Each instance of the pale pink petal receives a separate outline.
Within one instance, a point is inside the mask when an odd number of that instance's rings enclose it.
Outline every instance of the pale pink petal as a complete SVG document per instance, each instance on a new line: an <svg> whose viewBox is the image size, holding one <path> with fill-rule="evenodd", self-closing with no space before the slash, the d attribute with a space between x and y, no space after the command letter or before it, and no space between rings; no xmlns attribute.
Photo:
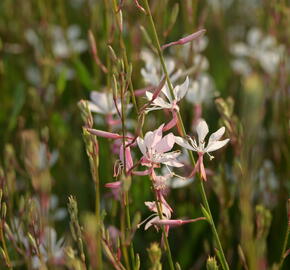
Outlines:
<svg viewBox="0 0 290 270"><path fill-rule="evenodd" d="M184 164L175 160L171 160L163 162L163 164L173 167L183 167L184 165Z"/></svg>
<svg viewBox="0 0 290 270"><path fill-rule="evenodd" d="M150 131L146 133L144 137L144 141L145 145L147 148L151 148L152 146L153 139L154 133L151 131Z"/></svg>
<svg viewBox="0 0 290 270"><path fill-rule="evenodd" d="M152 140L151 143L151 147L155 147L158 142L162 139L162 130L164 126L164 124L162 124L159 128L154 131L153 132Z"/></svg>
<svg viewBox="0 0 290 270"><path fill-rule="evenodd" d="M175 136L171 133L165 136L156 144L155 148L158 153L163 153L171 150L173 146L175 143Z"/></svg>
<svg viewBox="0 0 290 270"><path fill-rule="evenodd" d="M169 130L176 126L176 125L178 121L178 119L176 111L174 109L173 114L173 119L164 126L163 131L164 132Z"/></svg>
<svg viewBox="0 0 290 270"><path fill-rule="evenodd" d="M188 141L181 137L177 136L175 136L175 143L187 149L192 150L194 151L196 149L191 146L193 145L190 145Z"/></svg>
<svg viewBox="0 0 290 270"><path fill-rule="evenodd" d="M214 142L207 146L205 150L207 152L212 152L217 150L221 148L226 145L229 141L229 139L224 139L226 140L218 141Z"/></svg>
<svg viewBox="0 0 290 270"><path fill-rule="evenodd" d="M207 123L202 119L198 122L198 123L196 127L196 131L198 135L199 143L199 145L205 142L204 141L204 140L209 131Z"/></svg>
<svg viewBox="0 0 290 270"><path fill-rule="evenodd" d="M144 140L142 138L138 137L137 139L137 143L140 150L145 157L147 151L146 148Z"/></svg>
<svg viewBox="0 0 290 270"><path fill-rule="evenodd" d="M176 101L180 101L185 95L188 89L189 81L188 77L187 76L183 84L179 85L174 88L174 93L175 99Z"/></svg>
<svg viewBox="0 0 290 270"><path fill-rule="evenodd" d="M130 147L125 147L126 166L126 172L128 172L133 166L133 162L131 154ZM120 159L123 164L124 164L124 150L123 143L120 147L119 156Z"/></svg>
<svg viewBox="0 0 290 270"><path fill-rule="evenodd" d="M221 128L216 131L217 132L212 133L210 137L209 138L208 145L213 142L217 141L222 137L225 132L225 127L221 127Z"/></svg>
<svg viewBox="0 0 290 270"><path fill-rule="evenodd" d="M157 216L153 218L147 222L144 229L146 230L152 226L153 224L152 223L160 219L159 218L158 216Z"/></svg>
<svg viewBox="0 0 290 270"><path fill-rule="evenodd" d="M88 107L91 112L94 112L104 114L107 112L105 111L94 103L89 101L88 102Z"/></svg>
<svg viewBox="0 0 290 270"><path fill-rule="evenodd" d="M162 92L170 102L171 103L172 103L172 99L169 87L166 85L162 88L161 92L162 90Z"/></svg>

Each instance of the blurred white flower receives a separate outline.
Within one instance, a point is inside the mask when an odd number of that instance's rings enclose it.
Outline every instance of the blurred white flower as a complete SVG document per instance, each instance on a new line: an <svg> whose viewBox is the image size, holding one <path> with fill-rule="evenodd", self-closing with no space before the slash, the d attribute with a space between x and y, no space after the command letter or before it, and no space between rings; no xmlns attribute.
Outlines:
<svg viewBox="0 0 290 270"><path fill-rule="evenodd" d="M270 75L275 74L282 59L285 52L285 48L284 45L278 44L276 38L273 36L263 34L259 28L253 28L248 31L246 39L248 43L239 42L235 43L231 48L232 53L237 57L232 64L233 69L243 75L248 75L251 70L251 64L249 60L255 60L265 72Z"/></svg>
<svg viewBox="0 0 290 270"><path fill-rule="evenodd" d="M278 198L277 197L277 191L279 188L279 182L275 173L274 166L271 160L265 160L264 161L261 167L258 172L257 192L256 196L263 201L261 202L269 208L271 208L275 207Z"/></svg>
<svg viewBox="0 0 290 270"><path fill-rule="evenodd" d="M215 87L214 88L214 83L211 77L206 73L201 73L197 78L197 79L192 82L189 87L187 93L185 97L187 101L196 105L199 105L207 102L213 98L213 94Z"/></svg>
<svg viewBox="0 0 290 270"><path fill-rule="evenodd" d="M62 238L58 240L57 239L57 235L55 230L51 227L46 227L44 230L43 235L41 236L39 249L41 254L41 257L44 263L48 262L48 261L55 265L58 265L62 263L62 260L64 256L64 239ZM39 269L41 266L41 262L38 256L33 256L32 259L32 267L35 269Z"/></svg>
<svg viewBox="0 0 290 270"><path fill-rule="evenodd" d="M88 49L88 45L86 40L80 39L81 31L80 27L77 25L72 25L68 27L66 31L64 31L64 29L57 25L53 26L52 25L51 33L53 40L52 48L55 56L61 58L66 58L70 56L71 52L76 53L81 53L87 50Z"/></svg>
<svg viewBox="0 0 290 270"><path fill-rule="evenodd" d="M113 94L108 92L103 92L91 91L90 95L91 101L88 102L89 106L89 109L93 112L94 112L106 115L111 114L111 115L116 114L117 114L117 110L113 100ZM117 102L117 106L119 111L121 110L121 103L119 99Z"/></svg>
<svg viewBox="0 0 290 270"><path fill-rule="evenodd" d="M163 74L161 65L159 60L158 57L154 56L151 52L145 49L141 51L141 57L142 59L145 63L145 67L141 69L141 74L146 84L155 86L159 85L162 75ZM170 76L170 80L171 82L175 82L181 75L181 70L177 70L175 73L175 64L172 58L165 58L165 62L168 72Z"/></svg>

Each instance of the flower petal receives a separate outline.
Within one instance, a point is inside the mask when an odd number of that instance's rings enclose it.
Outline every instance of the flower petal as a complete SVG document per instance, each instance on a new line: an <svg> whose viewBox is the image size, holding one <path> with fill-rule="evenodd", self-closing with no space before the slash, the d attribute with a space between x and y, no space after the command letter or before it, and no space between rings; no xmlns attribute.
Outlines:
<svg viewBox="0 0 290 270"><path fill-rule="evenodd" d="M188 89L189 81L188 77L187 76L183 84L179 85L174 88L174 95L176 100L179 101L184 97Z"/></svg>
<svg viewBox="0 0 290 270"><path fill-rule="evenodd" d="M162 139L162 132L164 125L163 123L159 128L154 131L153 132L152 140L151 143L151 147L155 147L158 142ZM146 135L145 136L146 138ZM146 144L147 146L147 143Z"/></svg>
<svg viewBox="0 0 290 270"><path fill-rule="evenodd" d="M158 216L157 216L153 218L147 222L144 228L144 230L146 230L152 226L154 222L158 221L159 220L160 220Z"/></svg>
<svg viewBox="0 0 290 270"><path fill-rule="evenodd" d="M155 148L157 152L162 153L169 151L170 151L175 143L175 136L171 133L165 136L156 144Z"/></svg>
<svg viewBox="0 0 290 270"><path fill-rule="evenodd" d="M88 101L88 107L91 112L95 112L98 113L105 114L104 110L95 104L95 103Z"/></svg>
<svg viewBox="0 0 290 270"><path fill-rule="evenodd" d="M199 146L204 143L204 140L209 131L208 126L205 120L201 119L198 123L196 127L196 131L198 135L199 145Z"/></svg>
<svg viewBox="0 0 290 270"><path fill-rule="evenodd" d="M109 113L112 108L112 106L109 106L109 102L113 103L113 99L112 94L103 92L92 91L90 94L90 97L93 102L94 103L99 107L104 114Z"/></svg>
<svg viewBox="0 0 290 270"><path fill-rule="evenodd" d="M190 150L195 151L195 149L190 145L188 141L181 137L177 136L175 136L175 143L176 143L182 147L183 147Z"/></svg>
<svg viewBox="0 0 290 270"><path fill-rule="evenodd" d="M172 103L172 99L170 91L168 86L167 85L166 83L165 85L162 89L161 92L162 90L162 92L170 102L171 103Z"/></svg>
<svg viewBox="0 0 290 270"><path fill-rule="evenodd" d="M139 137L137 139L137 143L140 150L145 157L146 154L146 147L143 139Z"/></svg>
<svg viewBox="0 0 290 270"><path fill-rule="evenodd" d="M209 145L205 148L205 152L212 152L217 150L221 148L229 142L229 139L224 139L226 140L218 141L214 142Z"/></svg>
<svg viewBox="0 0 290 270"><path fill-rule="evenodd" d="M210 137L209 138L208 145L209 145L213 142L217 141L222 137L225 132L225 127L221 127L221 128L216 131L217 132L212 133Z"/></svg>

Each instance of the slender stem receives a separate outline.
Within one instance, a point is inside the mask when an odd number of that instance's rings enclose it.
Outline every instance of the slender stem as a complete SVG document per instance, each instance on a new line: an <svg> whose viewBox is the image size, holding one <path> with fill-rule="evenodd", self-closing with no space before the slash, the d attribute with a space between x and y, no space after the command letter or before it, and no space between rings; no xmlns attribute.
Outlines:
<svg viewBox="0 0 290 270"><path fill-rule="evenodd" d="M166 79L169 88L172 96L173 98L173 87L171 83L164 59L159 40L156 29L151 12L148 2L148 0L144 0L146 12L149 19L153 34L156 47L160 60ZM226 260L220 240L213 220L211 212L206 195L203 184L203 181L200 177L201 193L203 202L210 216L210 223L212 230L213 233L217 243L218 248L221 254L222 265L224 270L229 270L229 267ZM186 132L184 127L182 118L180 112L177 112L178 116L178 118L182 133L183 133L182 136L186 136ZM189 156L193 166L195 165L195 161L193 155L191 151L189 151Z"/></svg>
<svg viewBox="0 0 290 270"><path fill-rule="evenodd" d="M121 203L121 216L120 220L121 236L121 246L124 259L126 265L126 269L129 270L131 269L128 256L128 252L126 243L125 226L125 208L123 203ZM123 198L122 199L123 201Z"/></svg>
<svg viewBox="0 0 290 270"><path fill-rule="evenodd" d="M203 204L204 204L206 209L209 214L210 218L210 223L215 239L219 250L221 254L221 263L224 270L229 270L229 267L224 254L223 250L222 245L219 238L218 233L215 226L212 216L212 215L207 198L204 188L203 181L203 180L200 176L200 187L202 196Z"/></svg>
<svg viewBox="0 0 290 270"><path fill-rule="evenodd" d="M126 192L125 195L125 202L126 218L127 224L129 233L131 233L131 220L130 216L129 199L128 192ZM135 259L134 246L132 241L130 244L130 253L132 264L132 268L135 269L136 262Z"/></svg>
<svg viewBox="0 0 290 270"><path fill-rule="evenodd" d="M126 144L125 137L126 133L125 120L126 115L125 110L125 87L126 86L122 85L121 94L121 112L122 120L121 118L122 123L123 147L124 172L124 173L126 177L130 177L131 176L127 176L126 159ZM128 192L126 189L124 192L124 204L126 219L127 227L130 234L131 232L131 223L129 203L129 197ZM129 66L126 48L123 37L122 33L120 30L119 38L119 42L122 54L123 62L124 60L125 71L128 72L129 70ZM129 88L134 107L137 114L137 116L139 112L138 107L134 93L131 77L129 79ZM134 270L135 266L135 256L133 243L131 243L130 246L130 254L132 267ZM118 25L119 29L121 29L120 21L118 20L116 11L117 9L117 4L116 0L113 0L113 11L116 21ZM128 258L125 264L128 264Z"/></svg>
<svg viewBox="0 0 290 270"><path fill-rule="evenodd" d="M123 37L122 32L121 32L119 37L119 41L123 57L125 68L125 69L128 73L129 68L129 64L127 55L126 48ZM139 114L139 111L136 99L134 92L132 81L130 76L129 81L129 89L131 94L132 102L133 100L133 105L137 115ZM118 20L116 11L117 9L117 4L116 0L113 0L114 9L113 12L115 16L119 29L121 29L120 21ZM142 131L141 132L142 134Z"/></svg>
<svg viewBox="0 0 290 270"><path fill-rule="evenodd" d="M123 157L124 173L125 177L127 177L126 158L126 142L125 135L126 137L125 117L126 117L125 112L125 107L124 96L125 86L123 81L122 79L121 92L121 109L122 133L123 137L122 141L123 147ZM126 221L128 228L129 231L131 231L131 227L130 212L129 208L128 191L124 189L124 198L122 203L124 203L124 209L126 217ZM130 254L132 267L134 270L135 262L135 257L134 252L133 245L131 242L130 249ZM127 242L123 244L127 245ZM124 180L127 181L127 179Z"/></svg>
<svg viewBox="0 0 290 270"><path fill-rule="evenodd" d="M102 256L102 249L101 240L102 242L101 236L102 238L101 231L101 227L100 208L100 185L98 167L98 158L99 157L95 156L93 157L94 161L95 173L95 194L96 192L95 199L95 212L98 229L97 227L97 251L98 263L98 267L97 269L101 270L103 269Z"/></svg>
<svg viewBox="0 0 290 270"><path fill-rule="evenodd" d="M279 269L282 269L283 263L285 258L285 254L286 250L289 237L290 231L290 198L288 201L289 206L287 207L288 217L287 229L285 235L283 246L282 250L281 257L279 264Z"/></svg>

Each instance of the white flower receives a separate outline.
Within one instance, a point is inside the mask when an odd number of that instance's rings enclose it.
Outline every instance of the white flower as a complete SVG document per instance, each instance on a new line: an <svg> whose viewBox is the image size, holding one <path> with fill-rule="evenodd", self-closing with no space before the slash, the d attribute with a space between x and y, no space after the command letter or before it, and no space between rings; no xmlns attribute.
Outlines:
<svg viewBox="0 0 290 270"><path fill-rule="evenodd" d="M159 164L161 163L170 166L177 167L181 167L184 165L175 159L180 155L180 151L175 151L169 152L172 148L175 142L175 137L171 132L162 138L162 130L165 124L162 124L159 128L154 131L150 131L145 134L144 140L138 136L137 143L139 148L143 155L142 162L143 165L151 167L155 164Z"/></svg>
<svg viewBox="0 0 290 270"><path fill-rule="evenodd" d="M69 57L71 53L72 52L77 53L81 53L87 50L88 46L87 42L86 41L79 38L81 34L81 30L79 26L77 25L70 25L67 30L66 33L60 26L56 25L51 28L51 34L53 39L53 43L52 46L53 52L56 57L65 58Z"/></svg>
<svg viewBox="0 0 290 270"><path fill-rule="evenodd" d="M39 249L42 257L43 262L52 261L54 265L60 264L62 259L64 255L64 249L63 247L64 243L64 239L57 240L57 235L55 230L51 227L46 227L44 230L43 239L42 237ZM33 256L32 259L32 267L35 269L39 269L41 265L41 262L37 256Z"/></svg>
<svg viewBox="0 0 290 270"><path fill-rule="evenodd" d="M92 91L90 94L90 97L92 101L89 101L88 103L90 111L106 115L111 114L113 114L112 115L117 113L117 110L115 105L113 101L113 95L111 94L113 93ZM121 110L121 103L119 99L117 102L118 109Z"/></svg>
<svg viewBox="0 0 290 270"><path fill-rule="evenodd" d="M173 109L178 111L179 109L178 105L177 104L186 94L188 89L189 81L188 77L187 77L183 84L175 86L173 90L174 97L172 99L169 89L167 85L165 85L161 91L164 94L164 98L159 96L152 102L152 106L146 109L146 113L147 112L155 110L168 109L174 110ZM146 96L148 100L152 100L153 94L147 90L146 95Z"/></svg>
<svg viewBox="0 0 290 270"><path fill-rule="evenodd" d="M199 105L206 102L212 98L213 97L214 85L212 78L206 73L202 73L197 79L198 80L193 81L187 92L186 96L185 97L187 101L196 105Z"/></svg>
<svg viewBox="0 0 290 270"><path fill-rule="evenodd" d="M238 60L244 60L243 64L235 62L232 65L235 70L243 75L248 75L249 71L251 71L248 66L247 68L245 62L247 60L253 60L259 63L259 64L264 71L269 74L273 74L276 72L285 52L285 47L277 43L275 37L268 35L264 35L259 28L253 28L248 31L247 37L247 43L238 42L233 45L231 49L232 53L236 56Z"/></svg>
<svg viewBox="0 0 290 270"><path fill-rule="evenodd" d="M225 131L225 127L222 127L215 132L211 134L208 141L207 146L205 142L205 137L206 137L209 131L207 123L202 119L201 119L197 125L196 127L196 131L198 136L198 141L189 137L189 141L188 141L181 137L175 137L175 142L181 146L190 150L195 151L202 154L207 153L208 153L211 159L214 157L209 154L209 153L217 150L221 148L227 144L229 140L230 139L220 140L220 139L223 135Z"/></svg>
<svg viewBox="0 0 290 270"><path fill-rule="evenodd" d="M159 85L163 72L162 73L162 68L160 62L157 57L154 56L150 51L146 50L142 50L141 53L141 57L142 59L145 63L145 67L141 69L141 74L146 84L152 85L155 86ZM173 60L170 58L165 58L165 64L167 68L167 70L170 76L170 80L171 82L175 82L181 75L181 70L176 70L178 71L174 72L175 68L175 64Z"/></svg>

